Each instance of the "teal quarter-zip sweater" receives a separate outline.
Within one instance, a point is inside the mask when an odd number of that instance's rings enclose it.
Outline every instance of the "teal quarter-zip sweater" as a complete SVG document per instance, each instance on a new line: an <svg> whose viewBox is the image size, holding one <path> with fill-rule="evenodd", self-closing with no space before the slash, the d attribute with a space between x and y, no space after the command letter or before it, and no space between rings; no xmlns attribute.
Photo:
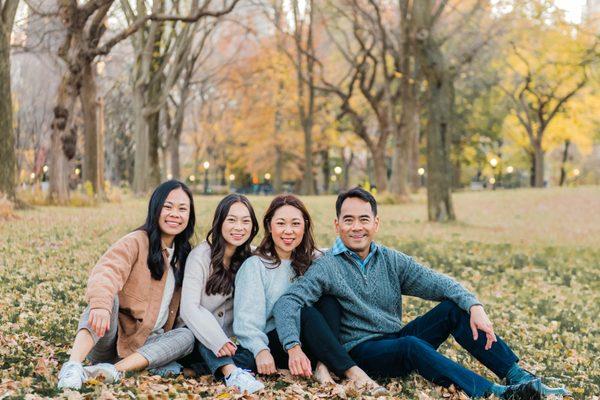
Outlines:
<svg viewBox="0 0 600 400"><path fill-rule="evenodd" d="M300 311L302 307L313 304L323 295L332 295L341 303L342 311L340 341L348 351L358 344L377 337L397 332L402 328L402 294L435 301L452 300L461 308L468 312L472 305L481 304L476 297L457 282L418 263L409 256L381 245L373 247L374 253L365 268L345 252L336 254L330 250L314 262L305 275L294 282L287 291L276 303L273 310L277 331L282 345L287 349L299 343Z"/></svg>

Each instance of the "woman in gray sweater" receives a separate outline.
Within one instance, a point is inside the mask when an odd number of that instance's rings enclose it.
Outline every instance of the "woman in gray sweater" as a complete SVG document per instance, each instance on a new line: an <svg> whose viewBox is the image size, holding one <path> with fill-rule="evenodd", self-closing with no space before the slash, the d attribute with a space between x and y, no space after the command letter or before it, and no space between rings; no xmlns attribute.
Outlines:
<svg viewBox="0 0 600 400"><path fill-rule="evenodd" d="M252 207L247 198L241 195L231 194L222 199L215 211L212 226L205 240L189 254L186 264L186 271L183 283L180 310L181 317L197 339L195 350L191 357L194 369L205 373L207 369L216 378L224 378L226 385L235 387L241 392L253 393L264 388L263 384L255 379L247 370L256 371L254 357L248 350L235 344L232 338L234 278L239 267L251 254L250 244L258 231L258 224Z"/></svg>
<svg viewBox="0 0 600 400"><path fill-rule="evenodd" d="M273 312L274 304L286 291L293 280L303 275L309 268L317 252L312 233L310 215L301 201L293 195L279 195L272 201L263 218L265 235L254 255L244 262L236 276L236 292L234 300L234 332L241 345L251 351L255 358L258 372L262 374L275 374L277 368L289 368L293 375L312 376L312 366L316 365L315 376L321 383L334 383L329 371L333 371L339 377L347 377L360 387L367 386L383 391L363 370L359 368L338 341L336 332L339 332L340 308L336 300L330 297L324 297L313 307L307 307L302 311L301 326L302 344L297 343L289 348L283 348L276 333Z"/></svg>

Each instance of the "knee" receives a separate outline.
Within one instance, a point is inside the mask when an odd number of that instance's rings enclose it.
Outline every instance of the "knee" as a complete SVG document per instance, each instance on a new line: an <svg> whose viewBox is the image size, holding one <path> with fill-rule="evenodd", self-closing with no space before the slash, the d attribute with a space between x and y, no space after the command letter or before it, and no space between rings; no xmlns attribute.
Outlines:
<svg viewBox="0 0 600 400"><path fill-rule="evenodd" d="M464 310L459 307L456 303L450 300L446 300L442 302L436 307L439 307L442 314L447 316L453 320L457 320L468 315Z"/></svg>
<svg viewBox="0 0 600 400"><path fill-rule="evenodd" d="M314 319L318 311L315 307L311 306L309 307L305 307L301 309L301 313L300 317L302 326L308 322Z"/></svg>
<svg viewBox="0 0 600 400"><path fill-rule="evenodd" d="M182 344L182 345L185 355L191 354L193 352L195 343L195 337L191 330L190 330L186 328L178 328L177 329L182 331L178 333L181 338Z"/></svg>
<svg viewBox="0 0 600 400"><path fill-rule="evenodd" d="M427 343L420 339L414 336L407 336L398 339L398 344L396 347L396 352L403 356L413 354L414 352L418 352L428 347L429 347Z"/></svg>
<svg viewBox="0 0 600 400"><path fill-rule="evenodd" d="M342 312L341 306L339 302L336 298L332 296L327 295L322 297L315 305L315 306L322 314L328 318L335 318L339 319Z"/></svg>

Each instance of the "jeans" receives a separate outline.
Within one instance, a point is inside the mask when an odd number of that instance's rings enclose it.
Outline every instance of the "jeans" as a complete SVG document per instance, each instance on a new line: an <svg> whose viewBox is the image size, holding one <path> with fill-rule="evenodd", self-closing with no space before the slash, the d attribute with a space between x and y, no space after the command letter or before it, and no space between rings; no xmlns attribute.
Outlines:
<svg viewBox="0 0 600 400"><path fill-rule="evenodd" d="M488 394L493 383L437 352L437 349L451 334L459 344L484 365L502 379L518 358L501 338L497 336L497 340L489 350L485 350L486 335L479 330L478 341L473 341L469 315L452 301L444 301L425 314L413 320L396 333L387 335L358 344L349 352L357 364L369 374L376 377L393 377L404 376L414 371L433 383L447 387L454 383L471 397L480 397Z"/></svg>
<svg viewBox="0 0 600 400"><path fill-rule="evenodd" d="M194 351L186 360L186 364L190 366L197 374L202 375L209 373L213 375L217 379L224 378L220 368L226 365L232 364L240 368L256 372L256 364L252 353L248 350L238 345L236 352L233 357L218 357L207 347L196 340Z"/></svg>
<svg viewBox="0 0 600 400"><path fill-rule="evenodd" d="M319 360L331 371L339 377L343 377L345 372L356 364L338 340L339 335L341 314L341 306L335 298L330 296L324 296L312 307L304 307L301 312L301 339L303 350L311 362L313 368ZM277 368L288 369L288 355L281 345L276 330L267 333L269 340L269 347Z"/></svg>

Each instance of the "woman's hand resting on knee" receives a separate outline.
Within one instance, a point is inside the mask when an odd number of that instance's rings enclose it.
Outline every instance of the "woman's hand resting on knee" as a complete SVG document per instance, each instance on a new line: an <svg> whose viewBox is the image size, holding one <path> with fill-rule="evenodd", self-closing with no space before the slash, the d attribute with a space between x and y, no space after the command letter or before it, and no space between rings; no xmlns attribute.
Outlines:
<svg viewBox="0 0 600 400"><path fill-rule="evenodd" d="M89 325L98 337L103 337L105 333L109 330L110 326L110 312L105 309L98 309L100 308L90 310L88 322Z"/></svg>
<svg viewBox="0 0 600 400"><path fill-rule="evenodd" d="M302 350L300 345L296 345L288 350L289 360L289 369L292 375L298 376L303 376L308 377L312 375L311 362Z"/></svg>
<svg viewBox="0 0 600 400"><path fill-rule="evenodd" d="M277 372L275 366L275 362L269 350L266 349L259 352L256 357L256 361L257 369L258 373L263 374L273 374Z"/></svg>
<svg viewBox="0 0 600 400"><path fill-rule="evenodd" d="M217 353L217 357L232 357L234 356L237 349L237 347L232 343L227 341Z"/></svg>

